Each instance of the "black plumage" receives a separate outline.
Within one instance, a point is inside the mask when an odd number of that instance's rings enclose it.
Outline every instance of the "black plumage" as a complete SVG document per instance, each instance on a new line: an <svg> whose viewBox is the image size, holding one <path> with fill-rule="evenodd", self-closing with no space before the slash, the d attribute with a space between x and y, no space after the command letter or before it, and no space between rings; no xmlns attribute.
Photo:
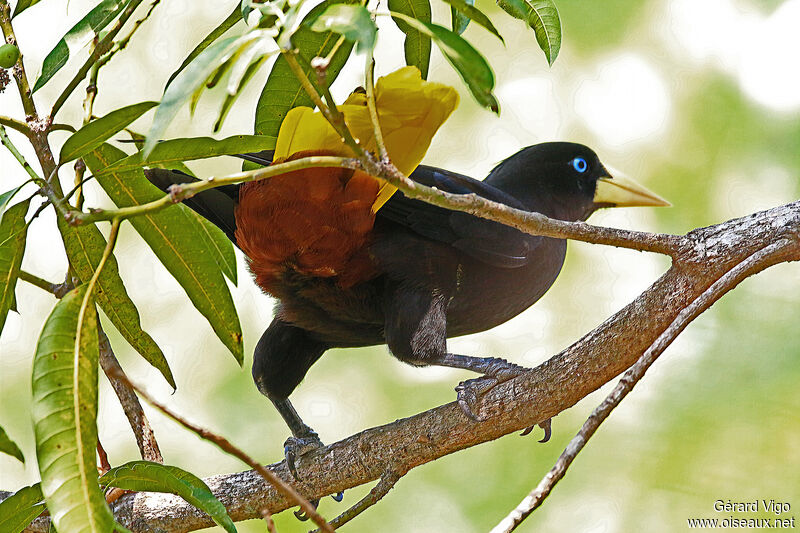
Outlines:
<svg viewBox="0 0 800 533"><path fill-rule="evenodd" d="M320 444L316 434L302 422L287 399L311 366L330 348L387 344L393 355L412 365L440 365L471 369L504 381L522 369L501 359L472 357L447 353L446 338L482 331L501 324L528 308L549 289L563 266L567 241L527 234L495 222L410 199L398 191L376 214L359 253L368 259L366 268L362 257L355 278L340 270L317 275L301 268L302 254L314 244L299 248L267 276L257 277L262 287L279 299L274 319L255 349L253 373L258 389L272 400L294 434L287 444L287 456L292 464L295 454ZM483 181L423 164L410 177L417 182L456 194L473 194L517 208L568 221L585 221L597 208L618 205L666 205L664 201L643 188L627 183L618 187L592 149L574 143L547 143L527 147L496 166ZM255 257L251 242L243 244L248 231L255 229L269 236L270 228L250 228L259 221L244 213L258 213L261 204L253 202L246 212L240 204L257 191L249 185L206 191L184 201L187 205L217 225L236 243ZM148 170L148 177L162 189L191 178L171 171ZM460 400L467 413L474 395L469 382L461 387ZM242 155L247 160L266 165L271 163L272 152ZM302 201L305 181L297 179L297 194ZM249 258L252 272L258 273L257 259ZM265 188L259 202L270 202ZM349 174L340 179L345 188ZM281 210L279 203L266 208Z"/></svg>

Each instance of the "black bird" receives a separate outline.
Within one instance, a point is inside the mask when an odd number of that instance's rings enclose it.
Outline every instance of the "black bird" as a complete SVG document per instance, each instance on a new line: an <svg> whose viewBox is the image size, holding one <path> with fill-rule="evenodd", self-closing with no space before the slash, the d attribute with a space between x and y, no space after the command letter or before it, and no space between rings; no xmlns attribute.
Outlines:
<svg viewBox="0 0 800 533"><path fill-rule="evenodd" d="M273 402L293 433L286 444L287 461L294 472L295 456L322 445L316 433L300 419L288 398L315 362L330 348L387 344L393 356L415 366L438 365L468 369L485 375L458 385L459 402L467 414L478 396L499 382L518 375L524 369L499 358L479 358L447 352L446 338L483 331L509 320L536 302L553 284L562 267L567 245L565 240L529 235L501 224L408 198L398 191L374 214L371 209L377 193L377 181L365 174L339 168L303 170L255 182L209 190L183 202L218 226L247 256L250 269L264 291L278 298L274 319L256 345L252 371L257 388ZM556 142L528 146L496 166L483 181L435 167L420 165L410 177L417 182L456 194L472 193L517 208L568 221L584 221L600 207L669 204L655 194L622 177L612 177L592 150L580 144ZM176 171L154 169L146 171L150 180L164 191L173 183L184 183L193 179ZM271 151L240 156L266 166L272 163Z"/></svg>

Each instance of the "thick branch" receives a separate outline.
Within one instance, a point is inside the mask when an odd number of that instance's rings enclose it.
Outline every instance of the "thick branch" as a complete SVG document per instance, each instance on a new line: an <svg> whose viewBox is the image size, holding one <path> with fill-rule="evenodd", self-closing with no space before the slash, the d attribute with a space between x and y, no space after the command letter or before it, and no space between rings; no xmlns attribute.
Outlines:
<svg viewBox="0 0 800 533"><path fill-rule="evenodd" d="M376 480L392 469L405 471L443 456L517 431L557 415L631 366L683 311L719 278L757 250L783 240L791 242L781 255L772 258L774 263L800 259L800 201L711 227L694 230L683 239L681 255L672 268L636 299L577 342L527 374L499 385L484 397L475 411L482 419L478 422L469 421L455 402L382 426L369 429L304 456L299 465L303 481L296 486L307 498L318 498ZM179 532L190 531L212 525L208 518L179 498L160 494L140 493L120 498L114 508L116 516L133 531ZM292 504L266 484L256 472L248 472L212 476L205 480L228 509L234 520L258 518L264 508L274 515ZM269 467L287 480L290 474L282 461Z"/></svg>

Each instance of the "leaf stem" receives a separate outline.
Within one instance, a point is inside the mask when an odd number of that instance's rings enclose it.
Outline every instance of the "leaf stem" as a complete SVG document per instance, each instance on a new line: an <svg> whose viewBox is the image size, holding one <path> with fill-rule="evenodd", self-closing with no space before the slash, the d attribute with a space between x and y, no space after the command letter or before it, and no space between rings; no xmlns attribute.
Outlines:
<svg viewBox="0 0 800 533"><path fill-rule="evenodd" d="M47 186L47 184L44 179L39 176L12 142L8 136L4 126L0 123L0 143L4 145L36 184L43 188Z"/></svg>
<svg viewBox="0 0 800 533"><path fill-rule="evenodd" d="M365 75L366 91L366 99L371 121L373 127L374 135L379 157L382 163L389 163L388 153L386 149L381 129L376 104L374 89L374 69L375 63L373 54L375 50L370 50L366 55Z"/></svg>
<svg viewBox="0 0 800 533"><path fill-rule="evenodd" d="M32 132L29 126L23 122L9 117L0 115L0 125L6 126L15 130L29 137L31 136Z"/></svg>
<svg viewBox="0 0 800 533"><path fill-rule="evenodd" d="M59 284L52 283L26 271L20 269L18 276L18 278L28 283L40 288L45 291L51 294L55 294L57 287L58 289Z"/></svg>

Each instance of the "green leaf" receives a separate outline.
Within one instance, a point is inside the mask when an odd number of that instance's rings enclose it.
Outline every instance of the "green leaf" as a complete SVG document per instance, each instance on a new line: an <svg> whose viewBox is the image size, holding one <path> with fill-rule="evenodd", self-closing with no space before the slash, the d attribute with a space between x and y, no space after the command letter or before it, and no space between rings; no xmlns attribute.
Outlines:
<svg viewBox="0 0 800 533"><path fill-rule="evenodd" d="M15 17L28 8L40 2L42 0L19 0L16 5L13 13L12 18Z"/></svg>
<svg viewBox="0 0 800 533"><path fill-rule="evenodd" d="M202 86L211 75L226 61L232 56L242 43L241 37L235 36L224 39L213 44L204 50L183 70L176 77L166 89L160 104L157 108L153 123L147 135L143 150L144 154L149 154L156 145L157 141L161 139L168 125L173 119L182 105L190 98L197 88Z"/></svg>
<svg viewBox="0 0 800 533"><path fill-rule="evenodd" d="M443 0L451 6L451 11L453 27L453 31L460 35L466 28L471 19L489 31L504 43L504 40L489 18L484 13L474 6L474 0Z"/></svg>
<svg viewBox="0 0 800 533"><path fill-rule="evenodd" d="M25 462L24 456L18 446L8 436L4 429L0 426L0 452L7 454L16 458L23 463Z"/></svg>
<svg viewBox="0 0 800 533"><path fill-rule="evenodd" d="M452 31L460 35L466 30L471 20L470 18L451 5L451 25ZM465 0L465 5L474 6L474 0Z"/></svg>
<svg viewBox="0 0 800 533"><path fill-rule="evenodd" d="M36 518L45 510L45 506L40 484L38 483L31 486L22 488L6 499L0 502L0 531L7 533L20 533Z"/></svg>
<svg viewBox="0 0 800 533"><path fill-rule="evenodd" d="M97 438L96 417L97 413L98 363L99 356L97 316L93 300L89 302L80 325L78 314L88 285L84 284L72 291L57 303L44 325L34 357L32 377L32 414L36 439L36 449L42 488L52 520L59 531L70 532L112 532L114 519L99 487L95 457Z"/></svg>
<svg viewBox="0 0 800 533"><path fill-rule="evenodd" d="M45 85L67 62L71 51L75 51L92 41L93 37L114 20L130 0L103 0L68 31L65 35L48 54L43 61L42 70L31 91L35 92Z"/></svg>
<svg viewBox="0 0 800 533"><path fill-rule="evenodd" d="M213 251L215 261L221 269L224 275L236 285L238 281L235 255L233 244L221 230L212 223L194 211L185 206L182 206L186 215L197 220L200 229L208 247Z"/></svg>
<svg viewBox="0 0 800 533"><path fill-rule="evenodd" d="M514 17L523 20L534 30L538 44L546 56L548 62L551 67L557 57L560 50L562 37L560 18L556 7L552 0L498 0L498 4L501 8Z"/></svg>
<svg viewBox="0 0 800 533"><path fill-rule="evenodd" d="M313 107L313 103L294 76L285 59L281 56L275 62L257 103L254 128L255 134L277 137L280 126L288 111L295 107L302 106ZM317 33L306 27L306 22L313 20L329 6L337 3L354 4L357 0L326 0L311 10L298 30L292 37L292 44L296 47L303 58L310 60L317 56L326 57L340 37L333 32ZM350 55L353 44L346 41L333 56L326 71L329 85L334 82ZM307 76L314 77L314 69L308 64L304 64L303 69Z"/></svg>
<svg viewBox="0 0 800 533"><path fill-rule="evenodd" d="M423 79L427 79L432 45L430 37L411 26L400 18L393 17L393 20L401 31L405 34L404 48L406 64L412 66L416 66L420 71ZM431 23L431 8L429 0L388 0L389 10L399 12L418 20L427 23Z"/></svg>
<svg viewBox="0 0 800 533"><path fill-rule="evenodd" d="M164 354L149 334L142 330L138 310L128 295L120 275L115 257L110 255L98 279L95 291L95 297L103 311L123 337L143 358L160 371L170 385L175 388L175 381ZM106 241L96 225L71 226L61 217L57 217L59 229L63 239L67 256L76 276L85 284L90 280L102 256Z"/></svg>
<svg viewBox="0 0 800 533"><path fill-rule="evenodd" d="M169 493L178 495L192 505L208 514L216 523L230 533L236 533L235 525L224 507L200 478L188 472L177 467L145 461L133 461L114 468L100 478L100 483L125 490Z"/></svg>
<svg viewBox="0 0 800 533"><path fill-rule="evenodd" d="M242 334L238 316L229 290L213 252L204 240L196 237L203 232L195 220L189 217L180 209L167 209L131 218L130 222L150 247L162 263L184 289L195 307L206 317L217 335L239 363L243 362ZM92 170L101 186L118 207L138 205L161 198L163 194L147 180L140 168L133 170L98 171L125 157L125 153L107 143L84 157L87 166Z"/></svg>
<svg viewBox="0 0 800 533"><path fill-rule="evenodd" d="M494 87L494 75L489 65L480 53L476 50L465 40L455 33L439 25L422 22L400 13L392 12L392 16L401 18L420 31L430 36L443 54L460 75L467 85L476 101L481 105L499 114L499 105L492 92Z"/></svg>
<svg viewBox="0 0 800 533"><path fill-rule="evenodd" d="M260 59L250 64L244 73L234 93L228 93L221 107L217 120L214 125L213 130L216 134L220 129L230 109L247 84L249 83L253 76L270 57L265 56Z"/></svg>
<svg viewBox="0 0 800 533"><path fill-rule="evenodd" d="M113 135L122 130L152 107L156 106L159 102L143 102L121 108L111 112L103 117L90 122L71 135L62 146L59 158L59 166L74 159L79 158L96 148Z"/></svg>
<svg viewBox="0 0 800 533"><path fill-rule="evenodd" d="M111 172L126 172L141 169L143 165L154 166L168 166L173 163L205 158L274 149L276 141L274 137L254 135L238 135L219 140L207 137L170 139L157 144L145 162L142 150L116 161L107 168L99 168L93 169L96 175L105 174Z"/></svg>
<svg viewBox="0 0 800 533"><path fill-rule="evenodd" d="M242 14L239 6L237 5L228 17L224 20L205 37L190 53L176 71L172 73L165 86L168 87L176 76L181 72L200 54L226 32L240 21L242 20Z"/></svg>
<svg viewBox="0 0 800 533"><path fill-rule="evenodd" d="M27 227L25 220L30 201L26 200L11 207L7 212L0 226L0 332L2 332L8 312L15 305L15 288L26 244Z"/></svg>
<svg viewBox="0 0 800 533"><path fill-rule="evenodd" d="M361 53L374 48L377 34L377 28L369 12L363 5L335 4L330 6L314 20L310 27L313 31L320 32L332 31L341 34L347 39L356 43L356 52Z"/></svg>
<svg viewBox="0 0 800 533"><path fill-rule="evenodd" d="M4 193L0 194L0 223L2 223L3 217L8 205L13 198L28 182L26 182L19 186ZM0 239L0 243L2 243L4 239Z"/></svg>

